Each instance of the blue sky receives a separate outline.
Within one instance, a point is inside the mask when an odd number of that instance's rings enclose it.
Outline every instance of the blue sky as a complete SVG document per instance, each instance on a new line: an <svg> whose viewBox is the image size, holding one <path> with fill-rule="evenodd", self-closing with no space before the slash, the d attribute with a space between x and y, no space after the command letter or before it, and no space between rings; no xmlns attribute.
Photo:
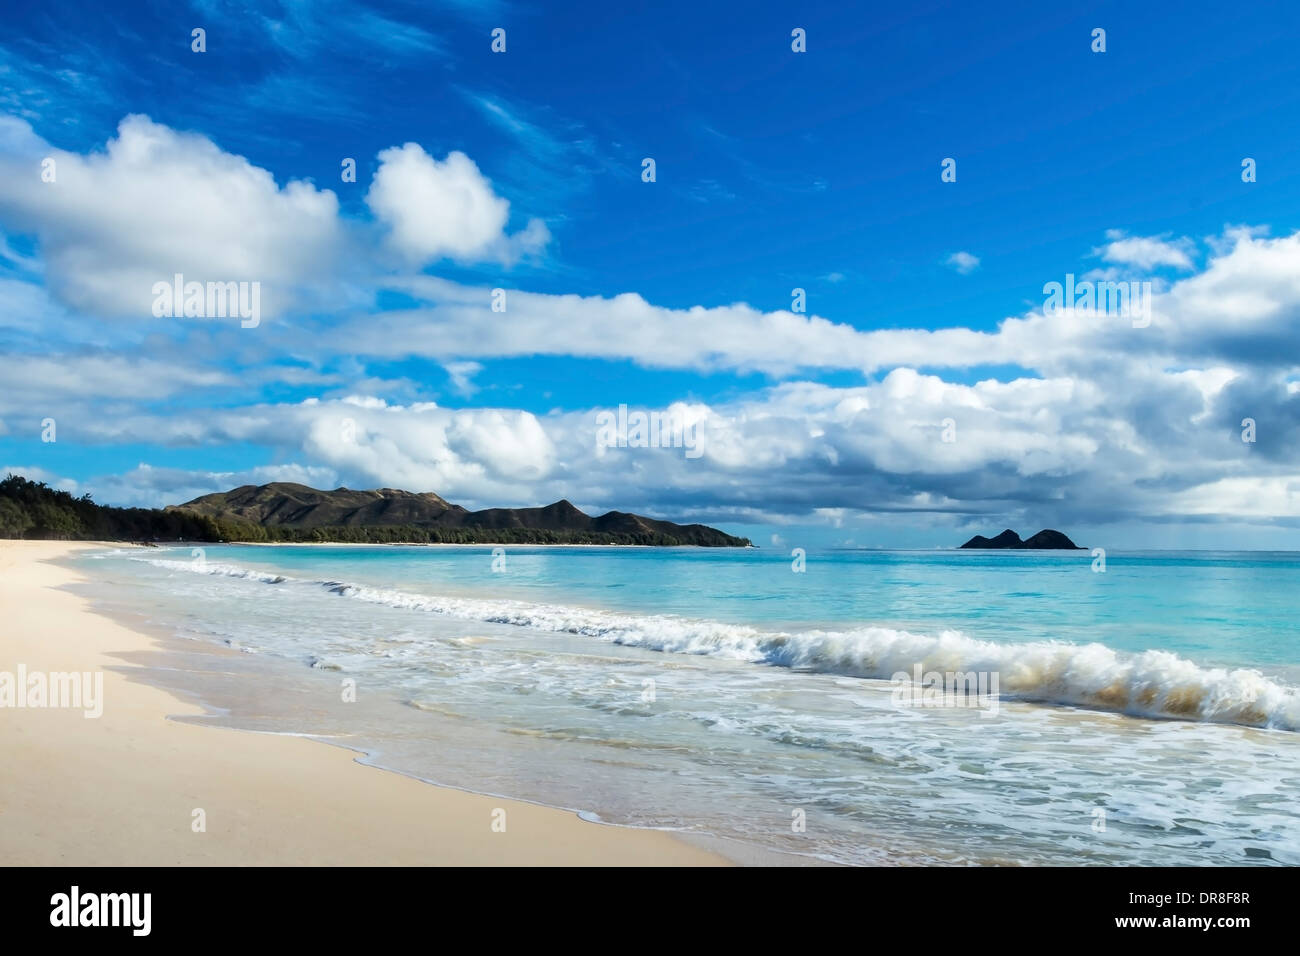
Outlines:
<svg viewBox="0 0 1300 956"><path fill-rule="evenodd" d="M767 542L923 547L955 543L972 532L1059 526L1092 545L1292 547L1299 513L1297 455L1295 232L1300 228L1300 79L1294 54L1300 12L1282 5L1241 10L1214 4L924 4L895 6L759 4L531 7L467 3L142 4L126 12L82 3L8 11L0 49L0 349L12 383L0 408L0 463L113 503L165 504L248 480L419 486L472 506L536 504L564 496L593 511L615 508L712 521ZM199 280L259 280L270 305L258 329L150 316L144 292L177 270ZM1151 327L1048 321L1042 286L1071 274L1154 284ZM703 456L685 461L679 449L612 449L593 457L595 411L685 407L710 437ZM524 314L485 309L491 288L528 297ZM1245 416L1261 422L1256 443L1239 440ZM940 182L943 158L956 158L957 182ZM345 448L333 442L342 419L356 426ZM55 183L39 178L45 157L59 162ZM57 442L40 440L45 417L58 421ZM356 183L340 180L343 158L356 159ZM807 53L791 51L793 28L806 30ZM793 288L806 290L807 312L791 312ZM1243 158L1256 160L1257 182L1242 182ZM206 30L206 52L191 51L192 29ZM656 160L656 182L642 182L643 158ZM496 27L506 30L506 52L489 48ZM933 447L948 417L958 437ZM1106 52L1092 51L1094 28L1106 30Z"/></svg>

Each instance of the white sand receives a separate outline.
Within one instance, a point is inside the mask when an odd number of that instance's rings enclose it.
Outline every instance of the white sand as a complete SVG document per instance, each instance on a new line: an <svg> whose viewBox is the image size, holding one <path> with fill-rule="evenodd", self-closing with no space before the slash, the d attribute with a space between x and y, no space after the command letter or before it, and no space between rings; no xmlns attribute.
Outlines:
<svg viewBox="0 0 1300 956"><path fill-rule="evenodd" d="M122 672L132 668L113 654L154 648L154 640L91 612L83 600L58 587L78 579L76 572L44 562L92 544L0 541L0 672L16 673L21 663L28 672L103 672L103 715L92 720L73 708L0 708L0 861L12 865L726 865L726 860L667 834L586 823L569 812L442 788L357 763L350 752L312 740L199 726L167 720L167 715L196 714L201 710L164 691L129 681ZM207 832L193 832L194 810L204 810ZM505 832L493 832L493 811L505 810Z"/></svg>

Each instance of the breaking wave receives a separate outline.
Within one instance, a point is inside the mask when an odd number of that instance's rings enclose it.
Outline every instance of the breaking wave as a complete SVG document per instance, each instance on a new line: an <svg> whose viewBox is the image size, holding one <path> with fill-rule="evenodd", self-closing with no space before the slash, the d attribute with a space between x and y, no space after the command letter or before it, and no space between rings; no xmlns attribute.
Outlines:
<svg viewBox="0 0 1300 956"><path fill-rule="evenodd" d="M932 636L875 625L836 631L771 632L748 626L665 615L644 615L529 602L424 595L333 581L309 581L223 564L136 558L162 568L238 578L270 584L290 583L377 605L439 614L464 620L580 635L616 644L669 653L714 656L811 672L887 681L920 667L923 672L997 674L1001 699L1084 707L1136 716L1204 721L1294 731L1300 730L1300 689L1285 686L1251 668L1204 667L1168 651L1119 652L1099 643L1079 644L1058 641L1006 644L973 638L952 629Z"/></svg>

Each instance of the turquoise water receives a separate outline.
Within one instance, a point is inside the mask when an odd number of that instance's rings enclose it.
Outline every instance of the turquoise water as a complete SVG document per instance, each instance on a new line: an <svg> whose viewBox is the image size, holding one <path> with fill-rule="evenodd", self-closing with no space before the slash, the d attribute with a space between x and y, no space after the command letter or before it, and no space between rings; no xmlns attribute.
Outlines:
<svg viewBox="0 0 1300 956"><path fill-rule="evenodd" d="M811 552L799 573L788 550L214 546L202 549L129 550L85 558L105 600L134 608L177 635L243 649L240 691L219 701L234 725L347 738L379 763L439 782L578 809L613 822L673 828L803 857L858 864L884 861L1151 864L1300 863L1300 706L1294 613L1300 554L1112 552L1100 573L1090 552ZM917 676L955 672L990 678L994 694L918 703L901 692ZM367 707L324 707L345 678L366 689Z"/></svg>
<svg viewBox="0 0 1300 956"><path fill-rule="evenodd" d="M504 570L493 572L492 548L315 548L311 547L233 548L213 550L212 561L231 560L302 577L337 578L375 586L474 595L488 594L528 602L563 602L629 612L697 617L789 630L839 627L866 623L926 631L953 627L988 640L1024 642L1048 639L1101 643L1121 651L1165 649L1209 664L1299 666L1300 552L1264 553L1194 552L1108 553L1104 572L1094 572L1091 552L932 552L828 551L806 555L803 573L794 572L789 551L677 549L506 548Z"/></svg>

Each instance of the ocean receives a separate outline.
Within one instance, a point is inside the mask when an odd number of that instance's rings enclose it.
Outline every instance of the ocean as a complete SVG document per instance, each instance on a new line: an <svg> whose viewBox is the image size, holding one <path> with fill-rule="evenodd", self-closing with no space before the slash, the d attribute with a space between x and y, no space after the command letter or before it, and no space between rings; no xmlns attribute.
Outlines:
<svg viewBox="0 0 1300 956"><path fill-rule="evenodd" d="M1153 865L1300 864L1300 671L1296 621L1300 553L1112 552L1101 571L1089 552L809 551L802 560L781 549L713 549L216 545L90 552L70 560L91 578L81 589L101 607L169 638L166 651L143 660L145 679L203 701L211 714L197 721L318 738L358 750L365 761L448 786L568 808L608 823L670 829L746 862Z"/></svg>

